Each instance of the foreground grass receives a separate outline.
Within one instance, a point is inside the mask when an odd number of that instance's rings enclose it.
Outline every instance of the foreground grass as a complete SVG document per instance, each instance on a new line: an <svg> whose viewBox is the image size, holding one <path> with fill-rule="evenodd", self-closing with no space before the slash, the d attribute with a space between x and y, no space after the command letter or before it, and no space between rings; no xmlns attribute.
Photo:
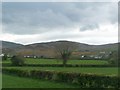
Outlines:
<svg viewBox="0 0 120 90"><path fill-rule="evenodd" d="M11 69L9 68L17 69L26 70L30 71L28 70L43 70L56 71L69 72L82 73L89 74L87 73L92 74L104 75L108 75L117 76L118 74L118 68L116 67L105 67L107 68L101 67L97 68L93 67L5 67L7 68Z"/></svg>
<svg viewBox="0 0 120 90"><path fill-rule="evenodd" d="M64 83L60 83L51 81L41 80L36 79L26 78L15 76L8 75L6 74L1 75L3 76L2 80L3 80L2 84L3 86L1 87L6 88L79 88L79 86L77 85L68 84Z"/></svg>
<svg viewBox="0 0 120 90"><path fill-rule="evenodd" d="M0 71L0 89L3 90L1 89L2 87L2 73Z"/></svg>

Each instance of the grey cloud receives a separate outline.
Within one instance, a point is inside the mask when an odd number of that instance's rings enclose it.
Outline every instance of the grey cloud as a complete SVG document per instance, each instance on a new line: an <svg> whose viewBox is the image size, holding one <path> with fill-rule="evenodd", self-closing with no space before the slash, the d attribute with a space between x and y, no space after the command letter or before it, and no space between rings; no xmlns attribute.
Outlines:
<svg viewBox="0 0 120 90"><path fill-rule="evenodd" d="M83 26L79 29L82 31L88 30L92 30L98 28L99 28L98 24L90 24L88 25Z"/></svg>
<svg viewBox="0 0 120 90"><path fill-rule="evenodd" d="M2 25L2 3L0 1L0 25Z"/></svg>
<svg viewBox="0 0 120 90"><path fill-rule="evenodd" d="M5 28L4 28L3 32L7 32L17 34L35 34L47 32L49 31L49 32L62 28L64 28L60 30L64 30L64 32L68 32L69 32L68 29L65 31L65 27L66 28L75 28L73 27L79 26L81 27L80 30L91 30L95 28L100 28L98 27L100 23L109 22L117 22L116 13L117 12L116 7L114 3L90 3L92 2L86 3L80 3L82 2L76 3L64 3L48 3L50 2L45 3L41 2L37 3L34 2L30 3L29 2L27 3L23 2L25 3L3 3L3 24Z"/></svg>

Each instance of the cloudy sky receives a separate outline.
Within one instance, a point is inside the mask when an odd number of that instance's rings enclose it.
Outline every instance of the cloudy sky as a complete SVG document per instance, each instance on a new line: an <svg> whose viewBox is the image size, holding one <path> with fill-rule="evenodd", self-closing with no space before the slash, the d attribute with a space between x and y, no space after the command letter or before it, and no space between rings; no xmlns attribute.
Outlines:
<svg viewBox="0 0 120 90"><path fill-rule="evenodd" d="M0 39L2 40L15 42L25 44L53 41L60 40L65 40L74 41L82 43L93 44L97 45L101 44L114 43L118 42L118 3L114 2L3 2L2 5L2 24L0 24L1 27L2 25L2 33L0 33L1 38Z"/></svg>

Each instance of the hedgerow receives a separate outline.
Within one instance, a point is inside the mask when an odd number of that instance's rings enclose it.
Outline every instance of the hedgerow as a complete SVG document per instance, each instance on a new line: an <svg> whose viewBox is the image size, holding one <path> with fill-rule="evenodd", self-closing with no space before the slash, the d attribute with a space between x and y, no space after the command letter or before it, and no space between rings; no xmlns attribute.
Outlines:
<svg viewBox="0 0 120 90"><path fill-rule="evenodd" d="M28 77L42 79L51 80L59 82L63 82L76 84L80 85L81 88L120 88L117 86L120 86L119 80L120 82L120 77L114 76L105 76L101 75L89 74L73 73L62 72L50 71L33 70L30 71L17 69L10 69L4 68L3 71L3 73L5 73L17 75L23 77Z"/></svg>
<svg viewBox="0 0 120 90"><path fill-rule="evenodd" d="M67 64L66 67L117 67L114 65L87 65L73 64ZM32 66L36 67L34 66L39 67L37 66L42 67L63 67L63 64L25 64L25 66Z"/></svg>

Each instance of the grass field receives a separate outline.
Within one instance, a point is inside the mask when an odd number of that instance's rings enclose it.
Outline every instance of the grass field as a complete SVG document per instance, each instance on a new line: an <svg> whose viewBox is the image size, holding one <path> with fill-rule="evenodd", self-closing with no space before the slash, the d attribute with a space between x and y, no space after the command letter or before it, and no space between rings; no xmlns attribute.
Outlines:
<svg viewBox="0 0 120 90"><path fill-rule="evenodd" d="M3 83L2 82L3 86L1 87L6 88L79 88L79 86L77 85L62 83L55 82L51 81L41 80L36 79L26 78L14 76L3 74L3 79L2 77Z"/></svg>
<svg viewBox="0 0 120 90"><path fill-rule="evenodd" d="M19 77L15 76L7 75L8 74L3 74L3 88L80 88L78 87L80 86L76 85L65 83L56 82L43 80L28 78ZM3 67L1 68L9 68L25 70L41 70L54 71L69 72L82 73L89 74L87 73L91 74L106 75L110 76L108 75L117 76L118 74L118 68L116 67L43 67L35 66L37 67L29 66L30 67L26 66L21 66L23 67L17 66L9 66L11 65L11 61L9 60L1 62L3 63ZM104 60L69 60L67 64L73 64L90 65L103 65L108 64L108 62ZM25 59L25 63L28 64L62 64L62 61L61 60L49 59L32 59L28 58L30 59Z"/></svg>
<svg viewBox="0 0 120 90"><path fill-rule="evenodd" d="M50 59L26 59L26 61L25 62L29 64L62 64L62 60ZM108 62L106 61L102 61L98 60L100 61L94 60L68 60L68 63L66 64L92 64L99 65L108 64Z"/></svg>
<svg viewBox="0 0 120 90"><path fill-rule="evenodd" d="M0 89L3 90L1 89L2 87L2 73L0 71Z"/></svg>
<svg viewBox="0 0 120 90"><path fill-rule="evenodd" d="M25 63L28 64L62 64L62 60L50 59L37 59L27 58L26 60L25 58ZM67 64L77 64L88 65L92 65L90 64L95 65L103 65L108 64L108 62L104 60L68 60ZM4 64L10 64L11 63L10 60L6 60L8 61L3 61Z"/></svg>
<svg viewBox="0 0 120 90"><path fill-rule="evenodd" d="M117 75L118 73L118 68L116 67L26 67L22 66L24 67L20 67L16 66L18 67L11 66L9 67L6 66L2 68L15 68L25 70L45 70L58 71L69 72L84 73L98 74L105 75ZM30 59L25 59L25 63L30 64L60 64L63 63L59 60L60 61L53 59L32 59L28 58ZM99 65L108 64L108 62L103 60L102 61L98 60L70 60L69 59L68 64L84 64L82 65L86 64L90 64ZM11 63L10 60L6 60L8 61L3 61L3 64L9 64Z"/></svg>

